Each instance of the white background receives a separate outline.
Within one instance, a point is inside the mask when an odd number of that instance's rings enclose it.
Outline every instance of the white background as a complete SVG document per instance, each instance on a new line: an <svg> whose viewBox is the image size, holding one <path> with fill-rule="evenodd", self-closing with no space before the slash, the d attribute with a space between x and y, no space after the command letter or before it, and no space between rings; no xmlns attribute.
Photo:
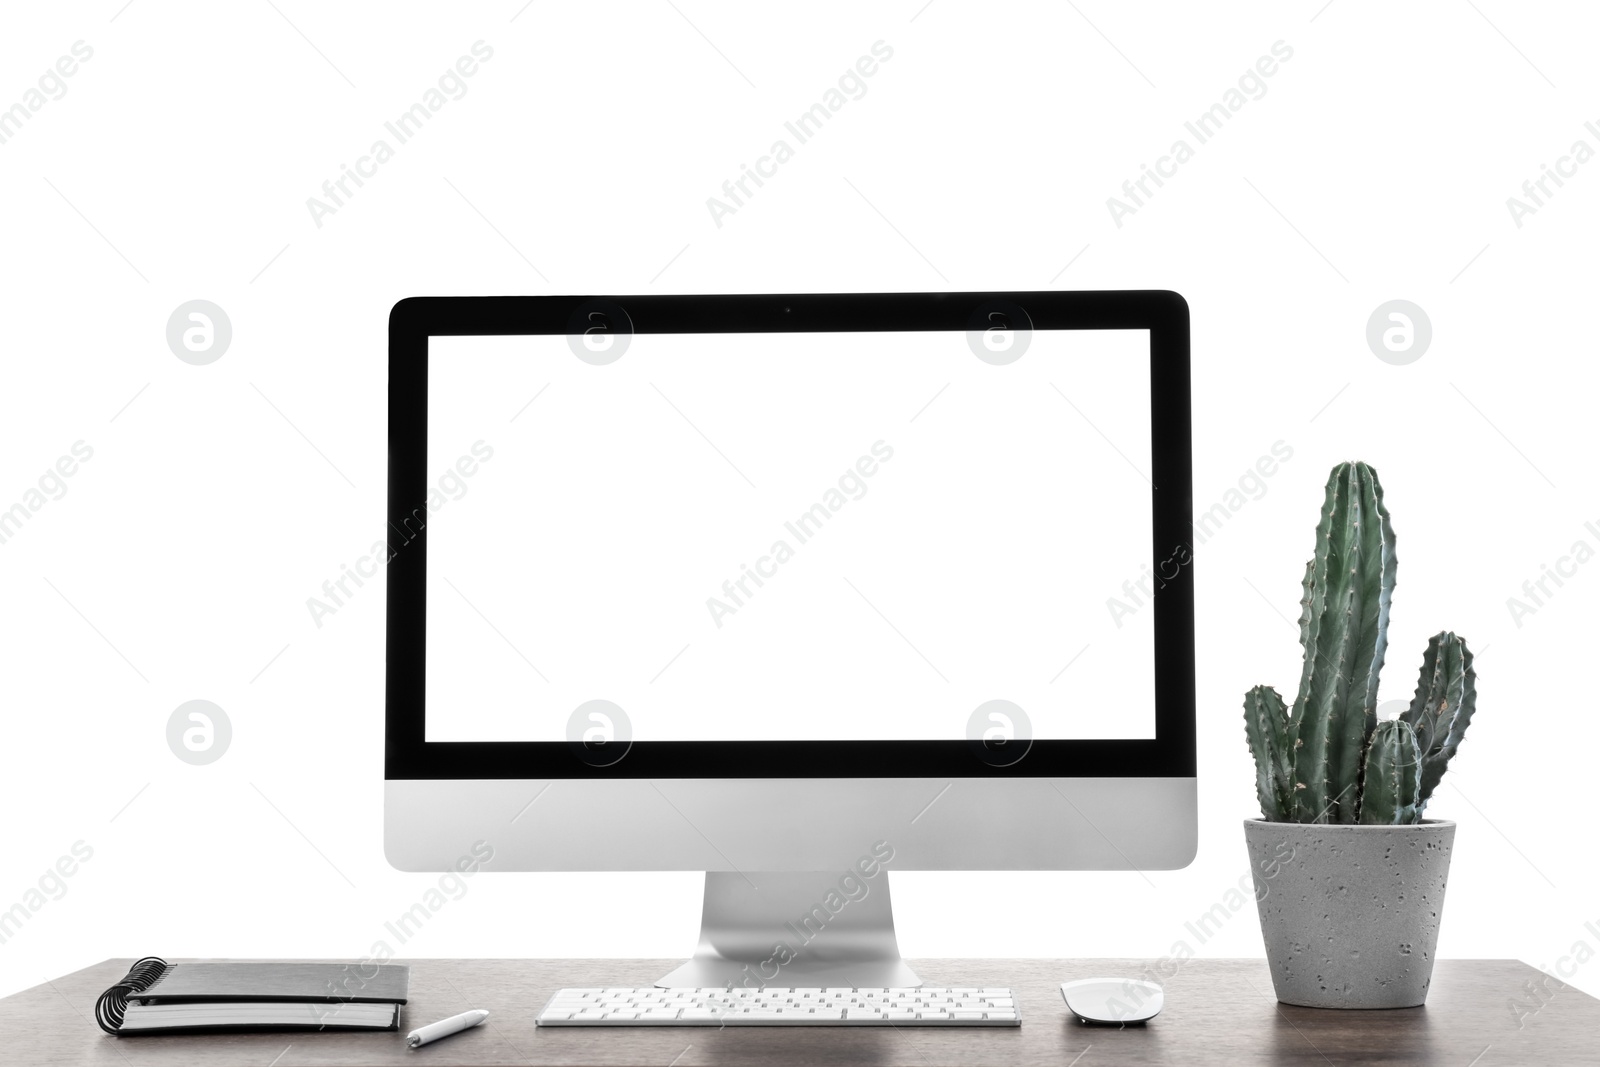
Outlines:
<svg viewBox="0 0 1600 1067"><path fill-rule="evenodd" d="M1150 566L1152 494L1148 331L1030 331L1017 361L1000 367L977 358L960 330L935 333L636 335L618 362L598 367L575 358L566 337L434 337L428 348L428 507L426 717L428 741L569 741L569 715L597 697L620 704L635 740L963 740L978 705L1000 698L1023 708L1022 738L1154 738L1154 611L1111 612L1106 601ZM775 541L793 556L777 563Z"/></svg>
<svg viewBox="0 0 1600 1067"><path fill-rule="evenodd" d="M1193 312L1196 504L1217 503L1280 438L1295 454L1198 552L1201 851L1191 868L1170 873L909 874L895 880L901 944L907 955L1163 955L1179 940L1208 955L1259 955L1257 920L1245 908L1202 945L1185 929L1247 872L1240 823L1255 806L1239 702L1252 683L1296 681L1295 601L1328 466L1358 456L1378 466L1394 516L1400 562L1384 697L1407 697L1426 636L1448 626L1479 650L1479 715L1430 812L1460 822L1439 953L1557 963L1599 918L1592 826L1596 696L1587 682L1600 563L1587 563L1518 627L1506 602L1600 523L1593 473L1593 256L1600 164L1584 166L1518 228L1505 203L1600 119L1594 12L1582 4L1300 2L1211 5L803 4L454 5L106 2L10 8L0 40L0 104L14 102L80 38L95 55L0 151L6 379L0 395L0 503L10 506L78 439L95 455L0 553L5 724L0 907L18 901L80 839L94 854L0 951L0 992L114 955L362 955L435 880L391 871L381 853L383 589L370 584L317 628L305 601L383 534L386 312L410 294L1175 288ZM701 886L694 875L479 877L405 948L418 955L684 955L693 944ZM305 204L481 38L495 58L320 229ZM825 128L718 229L705 203L881 39L895 54ZM1281 39L1294 57L1119 229L1105 204ZM208 768L180 763L164 743L167 716L191 698L215 700L233 719L233 747ZM180 363L163 336L172 309L195 297L223 305L235 327L231 349L209 367ZM1372 310L1394 297L1416 301L1432 319L1433 346L1409 367L1379 362L1363 336ZM1600 993L1600 962L1572 980Z"/></svg>

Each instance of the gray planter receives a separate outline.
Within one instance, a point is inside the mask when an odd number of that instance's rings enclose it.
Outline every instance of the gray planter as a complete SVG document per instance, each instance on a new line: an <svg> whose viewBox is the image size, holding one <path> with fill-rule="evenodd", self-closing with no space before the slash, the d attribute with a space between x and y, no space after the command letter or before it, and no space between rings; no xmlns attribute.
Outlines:
<svg viewBox="0 0 1600 1067"><path fill-rule="evenodd" d="M1277 998L1284 1003L1313 1007L1364 1009L1414 1007L1424 1003L1430 982L1456 824L1441 820L1406 826L1299 824L1251 819L1244 824L1264 940Z"/></svg>

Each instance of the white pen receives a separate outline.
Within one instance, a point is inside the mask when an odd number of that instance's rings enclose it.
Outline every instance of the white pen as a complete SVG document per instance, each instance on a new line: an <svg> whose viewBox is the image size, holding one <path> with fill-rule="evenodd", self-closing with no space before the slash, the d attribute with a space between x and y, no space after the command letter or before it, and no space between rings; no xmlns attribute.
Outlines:
<svg viewBox="0 0 1600 1067"><path fill-rule="evenodd" d="M415 1048L479 1025L489 1017L488 1010L476 1009L433 1023L410 1032L407 1038L407 1043L410 1048Z"/></svg>

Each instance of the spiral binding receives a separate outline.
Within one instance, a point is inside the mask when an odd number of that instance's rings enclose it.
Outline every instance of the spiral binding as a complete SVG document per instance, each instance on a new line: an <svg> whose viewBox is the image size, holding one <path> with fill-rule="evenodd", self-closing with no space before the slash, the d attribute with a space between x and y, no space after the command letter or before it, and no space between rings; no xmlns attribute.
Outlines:
<svg viewBox="0 0 1600 1067"><path fill-rule="evenodd" d="M122 1024L130 995L136 995L146 990L164 974L169 966L166 961L157 957L145 957L135 962L129 972L120 982L103 992L96 1003L95 1012L97 1022L106 1033L117 1034Z"/></svg>

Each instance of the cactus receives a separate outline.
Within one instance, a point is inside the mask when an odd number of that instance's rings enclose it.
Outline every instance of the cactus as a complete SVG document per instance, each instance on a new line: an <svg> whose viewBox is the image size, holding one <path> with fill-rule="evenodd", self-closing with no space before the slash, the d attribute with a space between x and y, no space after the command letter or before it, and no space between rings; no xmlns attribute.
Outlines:
<svg viewBox="0 0 1600 1067"><path fill-rule="evenodd" d="M1327 482L1315 553L1303 581L1301 638L1305 654L1300 690L1294 706L1296 782L1306 787L1296 791L1296 822L1354 822L1363 749L1376 723L1377 684L1385 653L1387 621L1396 571L1395 540L1376 474L1363 462L1337 465Z"/></svg>
<svg viewBox="0 0 1600 1067"><path fill-rule="evenodd" d="M1424 807L1441 779L1469 724L1475 707L1475 672L1472 665L1473 658L1464 640L1447 630L1430 639L1425 652L1417 689L1409 709L1400 717L1414 729L1422 758L1419 809Z"/></svg>
<svg viewBox="0 0 1600 1067"><path fill-rule="evenodd" d="M1291 709L1271 687L1255 686L1245 699L1246 735L1256 762L1258 799L1267 820L1309 823L1416 823L1460 743L1475 706L1475 674L1465 640L1447 631L1429 640L1415 699L1401 720L1379 723L1376 716L1378 683L1385 656L1390 605L1396 577L1395 537L1376 472L1363 462L1337 464L1327 482L1314 555L1305 569L1299 626L1304 657L1299 689Z"/></svg>
<svg viewBox="0 0 1600 1067"><path fill-rule="evenodd" d="M1291 819L1293 808L1292 765L1289 746L1287 713L1282 697L1270 686L1257 686L1247 694L1245 703L1247 740L1255 757L1257 769L1257 791L1263 817L1270 821L1287 821Z"/></svg>
<svg viewBox="0 0 1600 1067"><path fill-rule="evenodd" d="M1412 824L1420 821L1421 763L1417 736L1409 724L1398 719L1379 722L1374 729L1365 757L1359 821L1364 824L1383 825Z"/></svg>

